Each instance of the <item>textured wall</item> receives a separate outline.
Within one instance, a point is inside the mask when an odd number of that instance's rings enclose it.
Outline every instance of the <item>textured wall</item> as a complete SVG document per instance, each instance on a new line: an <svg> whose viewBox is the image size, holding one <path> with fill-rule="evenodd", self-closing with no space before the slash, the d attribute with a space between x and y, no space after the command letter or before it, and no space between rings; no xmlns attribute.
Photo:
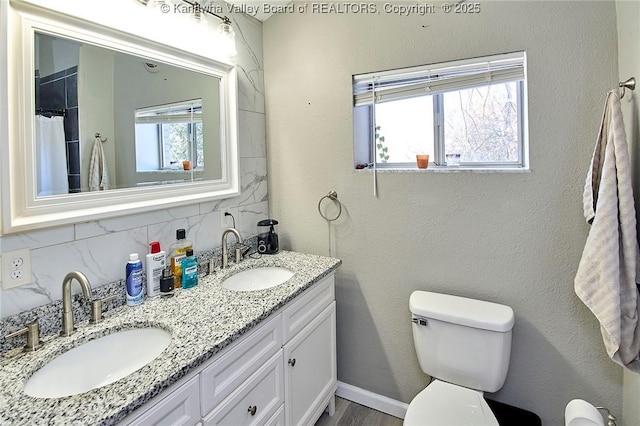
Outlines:
<svg viewBox="0 0 640 426"><path fill-rule="evenodd" d="M408 403L427 383L417 363L410 330L408 299L414 289L426 289L500 302L512 306L516 314L511 365L505 386L494 398L537 412L549 426L563 424L564 407L571 398L582 398L621 412L622 372L605 354L597 322L573 293L573 280L588 230L582 216L582 189L601 116L605 94L617 81L616 15L614 2L483 2L478 15L442 14L400 16L383 12L376 14L285 13L272 17L263 25L270 207L272 216L280 220L280 234L286 248L320 254L333 254L344 261L337 275L338 330L338 380ZM500 53L525 49L528 54L530 173L442 173L380 174L378 198L372 197L372 173L353 171L351 79L352 74ZM331 189L336 190L346 209L342 218L330 229L317 213L317 201Z"/></svg>

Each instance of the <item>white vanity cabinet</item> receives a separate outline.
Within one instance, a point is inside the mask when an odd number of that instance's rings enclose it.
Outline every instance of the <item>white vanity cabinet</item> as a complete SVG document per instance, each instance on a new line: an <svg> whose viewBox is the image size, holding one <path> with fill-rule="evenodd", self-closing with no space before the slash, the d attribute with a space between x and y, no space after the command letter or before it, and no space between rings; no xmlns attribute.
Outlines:
<svg viewBox="0 0 640 426"><path fill-rule="evenodd" d="M335 406L334 397L337 385L336 362L336 324L334 278L332 273L320 281L202 366L124 419L121 425L265 425L276 426L313 425L327 406L332 416Z"/></svg>
<svg viewBox="0 0 640 426"><path fill-rule="evenodd" d="M184 383L177 385L175 390L171 387L170 394L165 396L161 395L161 400L157 402L152 401L137 411L143 411L140 415L132 421L124 423L134 426L153 425L162 425L167 424L184 426L197 424L200 420L198 378L197 376L188 380Z"/></svg>
<svg viewBox="0 0 640 426"><path fill-rule="evenodd" d="M207 426L220 425L263 425L281 408L284 401L283 386L283 373L282 350L279 350L266 364L262 366L242 385L203 419L203 424Z"/></svg>
<svg viewBox="0 0 640 426"><path fill-rule="evenodd" d="M205 417L224 402L234 391L240 391L244 383L249 382L251 377L277 353L280 354L283 343L281 314L277 315L259 326L247 336L240 339L233 345L216 357L204 368L200 374L201 414ZM282 385L273 390L280 394L280 402L284 401ZM264 407L260 405L259 410L262 412ZM280 386L283 380L279 380ZM278 372L282 373L281 367Z"/></svg>

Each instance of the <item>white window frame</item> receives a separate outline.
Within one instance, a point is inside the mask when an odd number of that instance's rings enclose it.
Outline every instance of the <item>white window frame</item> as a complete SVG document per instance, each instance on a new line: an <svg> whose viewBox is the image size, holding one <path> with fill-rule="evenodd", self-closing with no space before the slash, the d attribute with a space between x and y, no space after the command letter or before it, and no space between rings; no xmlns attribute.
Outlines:
<svg viewBox="0 0 640 426"><path fill-rule="evenodd" d="M189 158L194 165L194 170L201 170L203 167L195 167L198 163L197 152L197 132L195 128L197 124L202 125L202 99L199 98L190 100L136 109L135 114L135 123L146 124L153 124L157 126L157 134L158 152L159 156L158 163L161 170L173 170L172 165L167 157L167 153L170 149L170 145L166 140L165 125L179 123L188 125L188 143L187 147Z"/></svg>
<svg viewBox="0 0 640 426"><path fill-rule="evenodd" d="M202 166L197 166L199 160L197 152L197 125L202 126L202 121L198 119L182 122L163 122L157 124L158 130L158 140L160 157L160 165L162 169L171 170L175 162L170 162L169 153L171 148L170 143L167 139L167 131L166 126L173 124L187 124L187 132L188 136L187 153L188 157L192 162L195 170L202 170Z"/></svg>
<svg viewBox="0 0 640 426"><path fill-rule="evenodd" d="M462 162L455 169L483 169L487 170L520 169L528 170L527 104L526 99L526 52L509 53L415 67L363 74L353 76L354 136L354 166L365 164L369 167L384 169L398 169L417 168L415 162L397 163L379 162L375 146L375 105L381 102L408 98L427 94L433 96L434 143L434 155L429 166L431 170L439 168L446 169L443 106L444 93L503 83L515 82L517 94L518 138L518 160L511 162Z"/></svg>

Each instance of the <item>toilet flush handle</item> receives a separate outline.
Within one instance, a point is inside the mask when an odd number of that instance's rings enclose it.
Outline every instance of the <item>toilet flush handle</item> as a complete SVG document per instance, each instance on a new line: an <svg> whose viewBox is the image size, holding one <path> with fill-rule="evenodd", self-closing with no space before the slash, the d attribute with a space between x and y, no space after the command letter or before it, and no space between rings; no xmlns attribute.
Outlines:
<svg viewBox="0 0 640 426"><path fill-rule="evenodd" d="M428 324L428 323L427 319L421 318L412 318L412 322L418 325L423 326L427 326Z"/></svg>
<svg viewBox="0 0 640 426"><path fill-rule="evenodd" d="M612 414L611 413L609 409L605 407L594 407L598 410L603 411L606 413L607 417L607 426L616 426L616 417Z"/></svg>

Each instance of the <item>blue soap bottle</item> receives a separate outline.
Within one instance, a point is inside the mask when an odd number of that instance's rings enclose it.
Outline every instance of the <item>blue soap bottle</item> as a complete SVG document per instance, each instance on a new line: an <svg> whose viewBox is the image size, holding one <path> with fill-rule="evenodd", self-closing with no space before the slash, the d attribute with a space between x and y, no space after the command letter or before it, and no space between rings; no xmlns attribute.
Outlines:
<svg viewBox="0 0 640 426"><path fill-rule="evenodd" d="M186 254L186 258L183 259L181 263L182 273L182 281L181 283L183 288L186 289L195 287L198 283L197 262L197 258L193 254L193 249L187 249Z"/></svg>

